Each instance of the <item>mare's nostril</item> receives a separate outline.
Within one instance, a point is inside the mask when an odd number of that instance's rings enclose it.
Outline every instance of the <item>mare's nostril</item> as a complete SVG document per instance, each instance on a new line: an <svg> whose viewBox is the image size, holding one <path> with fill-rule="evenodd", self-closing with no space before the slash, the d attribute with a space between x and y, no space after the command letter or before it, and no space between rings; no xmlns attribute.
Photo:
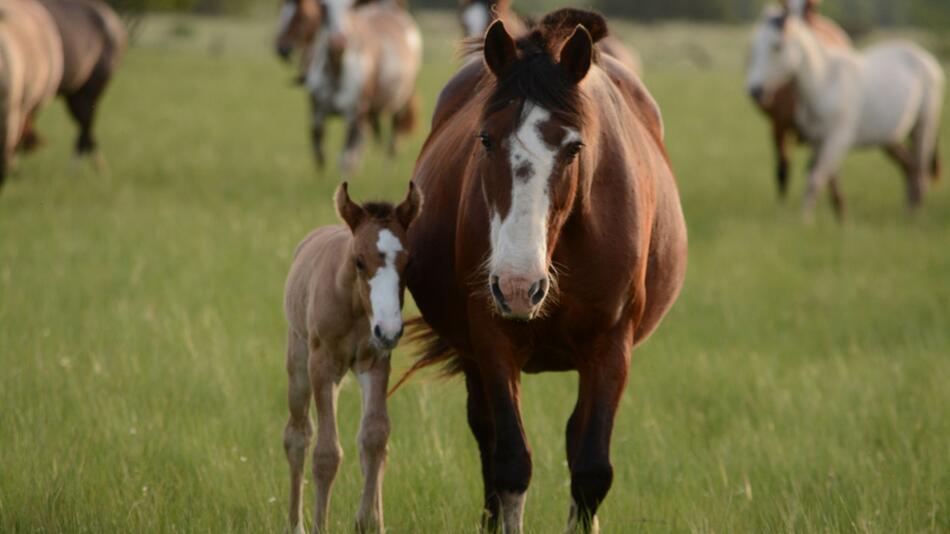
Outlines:
<svg viewBox="0 0 950 534"><path fill-rule="evenodd" d="M529 291L529 297L533 306L537 305L545 298L547 287L547 279L542 279L535 282L531 287Z"/></svg>
<svg viewBox="0 0 950 534"><path fill-rule="evenodd" d="M507 303L506 299L500 287L499 282L499 277L493 275L491 278L491 282L490 287L492 295L495 299L499 306L506 312L510 312L510 308Z"/></svg>
<svg viewBox="0 0 950 534"><path fill-rule="evenodd" d="M373 330L374 335L377 339L382 340L383 338L381 330L379 325L376 325Z"/></svg>

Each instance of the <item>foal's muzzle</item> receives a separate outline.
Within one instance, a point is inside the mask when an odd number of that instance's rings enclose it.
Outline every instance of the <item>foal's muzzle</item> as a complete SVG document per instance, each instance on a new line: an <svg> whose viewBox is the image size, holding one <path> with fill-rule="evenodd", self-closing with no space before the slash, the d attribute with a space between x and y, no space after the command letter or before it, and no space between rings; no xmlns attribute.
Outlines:
<svg viewBox="0 0 950 534"><path fill-rule="evenodd" d="M378 323L373 328L372 334L374 342L380 347L387 350L395 349L404 331L404 326L400 324L399 329L394 332L386 332Z"/></svg>

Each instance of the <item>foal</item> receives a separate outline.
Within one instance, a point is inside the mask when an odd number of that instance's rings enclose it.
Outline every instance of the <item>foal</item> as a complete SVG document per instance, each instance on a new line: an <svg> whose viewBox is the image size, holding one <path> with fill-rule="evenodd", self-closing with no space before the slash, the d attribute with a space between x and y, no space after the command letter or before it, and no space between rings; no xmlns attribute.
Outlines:
<svg viewBox="0 0 950 534"><path fill-rule="evenodd" d="M406 199L397 207L384 203L355 204L348 195L346 182L336 190L336 209L347 226L335 225L316 229L298 246L285 289L285 312L289 323L287 355L289 418L284 435L284 446L291 470L289 519L292 533L304 533L301 497L305 456L313 432L308 412L313 397L317 413L317 438L313 458L316 499L313 532L326 531L331 487L342 459L336 420L336 406L340 382L349 369L355 373L363 393L363 411L358 438L364 486L356 521L357 531L383 531L382 482L389 427L386 398L391 352L404 332L401 314L405 284L403 275L408 259L406 231L421 209L422 196L411 182Z"/></svg>

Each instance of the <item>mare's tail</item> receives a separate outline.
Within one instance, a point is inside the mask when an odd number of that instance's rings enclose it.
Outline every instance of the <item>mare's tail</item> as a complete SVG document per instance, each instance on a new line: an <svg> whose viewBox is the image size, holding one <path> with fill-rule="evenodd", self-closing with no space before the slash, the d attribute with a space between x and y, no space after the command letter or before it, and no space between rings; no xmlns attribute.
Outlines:
<svg viewBox="0 0 950 534"><path fill-rule="evenodd" d="M443 365L442 373L445 377L457 374L462 370L457 352L428 325L421 316L409 320L406 324L408 334L405 338L411 343L422 343L422 352L412 366L406 371L389 391L388 396L392 395L418 371L436 365Z"/></svg>

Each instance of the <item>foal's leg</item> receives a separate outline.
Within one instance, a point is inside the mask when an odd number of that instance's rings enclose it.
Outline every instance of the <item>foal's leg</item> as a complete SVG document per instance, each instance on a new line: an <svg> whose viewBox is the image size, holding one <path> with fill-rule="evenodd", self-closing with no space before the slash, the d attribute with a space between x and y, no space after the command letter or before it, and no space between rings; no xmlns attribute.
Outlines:
<svg viewBox="0 0 950 534"><path fill-rule="evenodd" d="M838 135L822 142L816 151L810 171L805 196L803 208L803 216L807 222L812 219L815 204L820 191L838 170L843 159L850 145L850 141L842 135Z"/></svg>
<svg viewBox="0 0 950 534"><path fill-rule="evenodd" d="M572 503L568 521L567 532L600 532L596 514L612 483L613 471L609 455L610 442L616 411L625 386L629 364L629 348L632 344L632 331L618 335L605 336L592 346L586 366L579 369L579 392L576 407L568 422L566 439L568 462L571 473L571 487Z"/></svg>
<svg viewBox="0 0 950 534"><path fill-rule="evenodd" d="M309 353L306 342L292 331L288 331L287 369L289 377L288 394L290 417L284 432L284 446L290 469L290 498L289 517L290 531L294 534L301 534L305 533L302 510L302 495L303 471L306 453L311 441L313 430L308 411L312 396L308 367Z"/></svg>
<svg viewBox="0 0 950 534"><path fill-rule="evenodd" d="M467 393L467 418L469 426L476 440L480 455L484 488L484 505L481 522L482 532L497 532L499 525L500 501L494 485L492 458L495 436L491 410L477 367L470 364L470 360L463 360Z"/></svg>
<svg viewBox="0 0 950 534"><path fill-rule="evenodd" d="M326 532L328 525L328 512L332 485L344 455L339 440L336 415L338 394L343 371L335 354L324 347L312 351L310 357L310 377L315 402L317 419L317 436L313 456L313 474L315 481L315 491L316 497L313 533Z"/></svg>
<svg viewBox="0 0 950 534"><path fill-rule="evenodd" d="M363 407L358 438L361 466L364 478L364 486L356 521L356 531L361 532L383 532L383 500L382 489L384 468L387 452L387 445L390 428L386 399L390 372L390 360L388 356L376 358L368 368L355 369L363 394Z"/></svg>

